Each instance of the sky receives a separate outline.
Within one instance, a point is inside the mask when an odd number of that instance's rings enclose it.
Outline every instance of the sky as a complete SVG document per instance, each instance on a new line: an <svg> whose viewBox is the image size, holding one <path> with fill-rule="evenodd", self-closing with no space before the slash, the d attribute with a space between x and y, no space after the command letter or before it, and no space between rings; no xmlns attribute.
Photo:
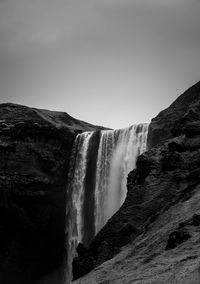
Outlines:
<svg viewBox="0 0 200 284"><path fill-rule="evenodd" d="M121 128L137 123L148 122L162 110L167 107L184 91L200 79L200 0L35 0L0 0L0 103L11 102L41 108L64 111L77 118L95 124L107 126L113 128Z"/></svg>

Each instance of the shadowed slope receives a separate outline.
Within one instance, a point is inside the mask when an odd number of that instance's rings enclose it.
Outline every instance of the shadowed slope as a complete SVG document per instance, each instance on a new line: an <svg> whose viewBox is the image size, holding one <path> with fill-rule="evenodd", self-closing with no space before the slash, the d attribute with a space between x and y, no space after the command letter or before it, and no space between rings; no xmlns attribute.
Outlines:
<svg viewBox="0 0 200 284"><path fill-rule="evenodd" d="M0 224L0 283L18 284L32 284L43 275L51 272L60 266L65 256L65 231L66 215L65 217L67 196L66 188L70 157L73 143L78 132L94 130L101 128L84 122L76 120L65 113L34 109L19 105L11 104L0 104L0 111Z"/></svg>

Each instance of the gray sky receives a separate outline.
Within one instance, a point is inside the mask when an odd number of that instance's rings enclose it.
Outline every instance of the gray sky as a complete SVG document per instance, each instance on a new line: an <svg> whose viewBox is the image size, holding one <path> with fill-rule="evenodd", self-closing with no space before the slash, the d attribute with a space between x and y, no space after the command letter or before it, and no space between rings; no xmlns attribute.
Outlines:
<svg viewBox="0 0 200 284"><path fill-rule="evenodd" d="M195 0L0 0L0 102L14 102L36 107L65 111L77 118L93 123L118 128L141 122L147 122L161 110L165 108L182 92L200 79L200 0Z"/></svg>

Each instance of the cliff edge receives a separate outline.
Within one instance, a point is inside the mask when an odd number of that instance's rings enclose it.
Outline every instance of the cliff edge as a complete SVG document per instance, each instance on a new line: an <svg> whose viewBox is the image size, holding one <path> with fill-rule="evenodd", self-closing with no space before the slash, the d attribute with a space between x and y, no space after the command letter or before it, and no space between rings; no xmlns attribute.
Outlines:
<svg viewBox="0 0 200 284"><path fill-rule="evenodd" d="M159 144L163 143L168 139L179 136L183 133L183 129L189 124L194 121L198 121L200 112L199 98L200 90L200 81L191 87L181 95L166 109L162 111L154 118L152 120L149 127L149 133L148 138L147 145L149 149Z"/></svg>

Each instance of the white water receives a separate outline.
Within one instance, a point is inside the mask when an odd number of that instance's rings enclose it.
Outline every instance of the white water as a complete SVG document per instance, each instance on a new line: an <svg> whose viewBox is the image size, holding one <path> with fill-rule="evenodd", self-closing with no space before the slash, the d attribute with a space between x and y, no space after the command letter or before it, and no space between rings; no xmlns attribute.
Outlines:
<svg viewBox="0 0 200 284"><path fill-rule="evenodd" d="M96 177L95 198L95 225L96 233L104 226L107 221L119 208L125 200L127 190L126 187L126 181L129 172L135 168L137 157L146 150L146 145L148 128L148 124L141 124L140 126L134 125L126 129L122 129L113 131L102 131L101 139L99 148Z"/></svg>
<svg viewBox="0 0 200 284"><path fill-rule="evenodd" d="M73 175L73 178L70 189L72 192L72 240L70 241L74 242L75 246L82 240L82 216L81 211L83 199L84 191L84 180L86 172L86 164L87 150L89 141L92 134L92 132L86 132L82 134L81 134L76 137L75 144L77 151L76 156L75 167Z"/></svg>
<svg viewBox="0 0 200 284"><path fill-rule="evenodd" d="M75 250L78 244L82 239L82 217L81 210L84 191L84 180L85 176L86 162L88 142L93 132L86 132L80 135L77 135L73 146L70 164L70 168L68 176L68 196L69 200L68 201L68 205L66 209L67 221L66 232L64 233L68 234L68 238L66 239L67 261L66 265L65 282L67 284L71 284L72 274L72 261L75 254Z"/></svg>
<svg viewBox="0 0 200 284"><path fill-rule="evenodd" d="M125 129L101 131L97 160L96 169L96 182L94 190L94 196L95 202L94 207L95 225L95 234L104 226L107 221L119 208L125 200L127 190L126 187L126 181L129 172L135 168L137 157L146 150L146 144L148 129L148 124L141 124L139 125L134 125ZM84 185L84 179L86 175L87 159L89 143L90 139L92 136L92 132L85 132L77 136L75 143L76 150L74 171L70 189L72 192L72 237L71 241L75 246L82 241L84 228L83 227L83 216L82 208L84 197L85 186Z"/></svg>

